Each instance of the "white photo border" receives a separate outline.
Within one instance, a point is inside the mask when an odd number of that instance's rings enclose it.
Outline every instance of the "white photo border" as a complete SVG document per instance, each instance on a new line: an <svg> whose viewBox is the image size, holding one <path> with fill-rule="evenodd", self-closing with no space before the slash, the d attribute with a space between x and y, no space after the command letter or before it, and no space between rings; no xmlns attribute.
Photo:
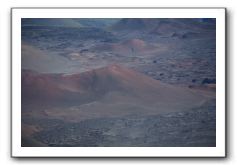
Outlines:
<svg viewBox="0 0 237 165"><path fill-rule="evenodd" d="M11 78L12 92L11 98L12 103L11 116L12 131L11 156L14 157L226 157L226 76L226 8L120 8L112 7L110 8L11 8L11 26L12 30L11 49L11 58L12 80ZM21 147L21 18L216 18L216 147Z"/></svg>

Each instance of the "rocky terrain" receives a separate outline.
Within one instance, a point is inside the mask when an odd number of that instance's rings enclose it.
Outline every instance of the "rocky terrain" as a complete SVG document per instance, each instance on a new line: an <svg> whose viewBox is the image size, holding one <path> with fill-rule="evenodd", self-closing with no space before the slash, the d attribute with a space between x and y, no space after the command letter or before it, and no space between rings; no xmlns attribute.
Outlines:
<svg viewBox="0 0 237 165"><path fill-rule="evenodd" d="M215 98L216 66L215 19L132 19L128 18L122 19L22 19L22 146L59 146L152 146L183 146L214 147L216 140Z"/></svg>
<svg viewBox="0 0 237 165"><path fill-rule="evenodd" d="M196 147L194 146L203 147L214 147L216 142L215 103L213 100L210 106L192 110L166 114L138 117L140 116L128 116L121 118L102 118L85 120L80 122L65 122L61 120L39 119L36 120L28 118L24 119L24 122L28 124L39 124L44 130L34 134L34 138L41 143L42 146L51 146L72 147L109 146L119 147L122 146L126 147L130 146L139 147L137 146L164 147ZM22 143L27 146L27 139Z"/></svg>

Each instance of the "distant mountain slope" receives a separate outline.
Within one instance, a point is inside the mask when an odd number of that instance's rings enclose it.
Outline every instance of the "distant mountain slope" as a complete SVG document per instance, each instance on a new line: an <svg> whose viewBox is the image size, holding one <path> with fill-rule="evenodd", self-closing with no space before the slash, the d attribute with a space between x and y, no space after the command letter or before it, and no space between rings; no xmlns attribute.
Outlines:
<svg viewBox="0 0 237 165"><path fill-rule="evenodd" d="M61 27L79 27L81 26L80 23L72 19L68 18L23 18L22 21L22 26L44 26Z"/></svg>
<svg viewBox="0 0 237 165"><path fill-rule="evenodd" d="M124 18L115 24L111 26L111 29L118 31L123 31L134 30L132 31L140 30L145 31L148 33L152 33L163 34L161 33L167 34L177 32L182 32L210 30L215 30L215 22L214 20L204 19L182 19L162 18L145 18L147 19L139 18Z"/></svg>
<svg viewBox="0 0 237 165"><path fill-rule="evenodd" d="M101 28L105 28L114 24L120 20L121 19L113 18L75 18L77 19L73 19L73 20L86 27L92 27Z"/></svg>

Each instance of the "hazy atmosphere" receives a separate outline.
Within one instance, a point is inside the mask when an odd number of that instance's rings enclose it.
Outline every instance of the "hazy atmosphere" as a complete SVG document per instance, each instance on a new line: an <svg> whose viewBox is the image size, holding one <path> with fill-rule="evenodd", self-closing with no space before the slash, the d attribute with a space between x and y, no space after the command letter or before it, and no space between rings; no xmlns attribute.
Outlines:
<svg viewBox="0 0 237 165"><path fill-rule="evenodd" d="M23 147L129 147L216 147L216 20L208 18L184 18L180 19L170 18L123 18L119 19L105 18L101 19L85 18L81 19L39 18L24 18L21 22L22 43L21 47L22 69L22 107L21 112L22 126L22 135L21 139Z"/></svg>

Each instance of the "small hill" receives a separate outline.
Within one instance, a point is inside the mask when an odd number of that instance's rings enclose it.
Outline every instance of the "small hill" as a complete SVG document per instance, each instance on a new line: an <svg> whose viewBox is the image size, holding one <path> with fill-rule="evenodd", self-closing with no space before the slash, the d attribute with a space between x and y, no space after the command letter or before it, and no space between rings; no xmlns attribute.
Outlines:
<svg viewBox="0 0 237 165"><path fill-rule="evenodd" d="M130 39L122 41L123 42L113 43L105 43L97 45L92 48L95 52L96 51L102 52L107 51L121 54L122 55L129 55L134 53L141 54L146 54L153 51L161 50L163 50L159 48L150 43L147 42L141 39L135 38L134 39Z"/></svg>

